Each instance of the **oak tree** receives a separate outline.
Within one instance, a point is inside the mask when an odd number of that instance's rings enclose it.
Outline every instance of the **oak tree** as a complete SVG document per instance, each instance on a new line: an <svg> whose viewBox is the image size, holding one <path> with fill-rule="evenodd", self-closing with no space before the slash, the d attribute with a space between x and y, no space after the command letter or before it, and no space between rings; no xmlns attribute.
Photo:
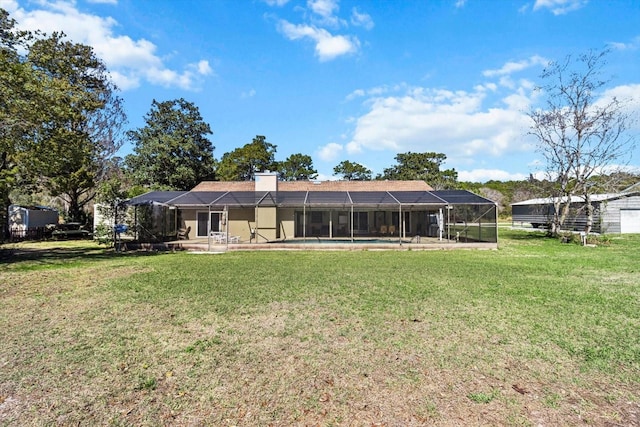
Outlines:
<svg viewBox="0 0 640 427"><path fill-rule="evenodd" d="M277 146L266 141L266 137L258 134L251 142L230 152L224 154L221 159L216 175L219 180L224 181L253 181L256 172L276 171L278 168L278 164L275 160L275 155Z"/></svg>
<svg viewBox="0 0 640 427"><path fill-rule="evenodd" d="M278 163L278 171L280 179L284 181L314 180L317 176L317 171L313 166L312 158L308 155L298 153L290 155L285 161Z"/></svg>
<svg viewBox="0 0 640 427"><path fill-rule="evenodd" d="M214 147L208 137L212 132L209 124L204 121L196 105L181 98L176 100L160 102L153 100L151 108L145 117L145 127L128 131L126 136L134 145L133 153L125 157L125 166L135 184L156 189L189 190L203 180L213 179L215 170Z"/></svg>
<svg viewBox="0 0 640 427"><path fill-rule="evenodd" d="M367 181L372 179L372 174L371 170L360 164L346 160L341 162L334 167L334 175L341 175L343 180L354 181Z"/></svg>
<svg viewBox="0 0 640 427"><path fill-rule="evenodd" d="M453 169L440 170L441 166L446 159L446 154L432 152L418 153L409 152L398 154L395 158L397 164L389 168L385 168L383 174L378 175L377 179L398 180L421 180L425 181L435 189L447 189L455 187L457 180L457 171Z"/></svg>
<svg viewBox="0 0 640 427"><path fill-rule="evenodd" d="M63 33L54 33L49 37L37 39L30 47L27 59L43 92L39 98L43 106L38 112L38 125L32 137L34 144L30 153L24 160L30 171L39 175L41 184L54 196L59 196L67 205L69 220L84 220L84 207L94 198L97 184L104 178L108 161L122 145L121 130L126 121L122 101L116 94L118 89L111 80L106 67L89 46L68 41Z"/></svg>

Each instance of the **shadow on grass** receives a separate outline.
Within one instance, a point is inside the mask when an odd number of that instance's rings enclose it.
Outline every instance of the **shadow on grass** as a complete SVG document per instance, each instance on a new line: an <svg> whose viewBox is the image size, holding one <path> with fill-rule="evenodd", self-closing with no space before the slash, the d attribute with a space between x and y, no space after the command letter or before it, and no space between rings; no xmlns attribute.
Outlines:
<svg viewBox="0 0 640 427"><path fill-rule="evenodd" d="M24 267L28 268L32 267L54 265L60 265L78 262L90 261L111 260L117 258L145 256L152 256L163 252L141 250L117 252L112 248L102 247L91 244L68 246L70 247L62 246L57 247L44 244L41 248L36 244L25 247L19 245L5 244L0 246L0 265L5 264L9 264L13 267Z"/></svg>
<svg viewBox="0 0 640 427"><path fill-rule="evenodd" d="M535 232L524 232L522 233L515 233L510 235L509 238L512 240L553 240L554 238L547 233Z"/></svg>
<svg viewBox="0 0 640 427"><path fill-rule="evenodd" d="M509 239L509 240L522 241L532 240L534 241L549 240L553 240L554 238L549 232L542 230L528 230L516 229L514 230L505 230L501 231L501 235Z"/></svg>

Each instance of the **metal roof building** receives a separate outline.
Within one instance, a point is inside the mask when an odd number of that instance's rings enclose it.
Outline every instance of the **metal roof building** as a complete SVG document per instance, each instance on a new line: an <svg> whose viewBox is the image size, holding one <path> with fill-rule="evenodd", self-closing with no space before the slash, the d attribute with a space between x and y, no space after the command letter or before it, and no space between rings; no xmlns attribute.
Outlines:
<svg viewBox="0 0 640 427"><path fill-rule="evenodd" d="M598 233L640 233L640 192L636 191L592 195L591 199L594 210L592 231ZM554 212L554 198L549 197L526 200L512 204L512 223L529 223L536 228L545 226L551 222ZM567 230L584 231L587 221L585 203L585 198L578 196L573 196L570 201L570 212L564 226ZM559 200L566 204L568 200L564 199Z"/></svg>

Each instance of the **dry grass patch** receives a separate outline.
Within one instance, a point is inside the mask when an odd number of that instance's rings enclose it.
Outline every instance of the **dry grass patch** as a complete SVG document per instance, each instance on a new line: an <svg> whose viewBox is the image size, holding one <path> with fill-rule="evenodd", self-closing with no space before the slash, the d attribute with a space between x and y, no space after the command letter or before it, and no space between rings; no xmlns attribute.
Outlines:
<svg viewBox="0 0 640 427"><path fill-rule="evenodd" d="M242 426L265 425L445 426L454 425L640 425L640 341L638 334L640 287L629 247L618 250L616 243L597 254L541 240L534 249L516 238L502 251L427 253L243 253L194 257L187 254L132 256L74 250L67 257L31 258L0 267L0 425L213 425Z"/></svg>

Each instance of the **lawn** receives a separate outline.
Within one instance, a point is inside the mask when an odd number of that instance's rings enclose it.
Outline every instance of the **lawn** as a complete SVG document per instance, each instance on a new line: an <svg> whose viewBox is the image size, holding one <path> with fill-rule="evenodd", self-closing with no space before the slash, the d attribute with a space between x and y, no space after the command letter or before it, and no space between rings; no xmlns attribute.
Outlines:
<svg viewBox="0 0 640 427"><path fill-rule="evenodd" d="M640 425L640 236L614 236L608 245L589 247L561 243L534 233L503 230L499 250L315 252L232 252L224 254L156 253L114 253L87 241L4 245L0 251L0 425L117 425L237 426L340 425L356 426L467 425Z"/></svg>

